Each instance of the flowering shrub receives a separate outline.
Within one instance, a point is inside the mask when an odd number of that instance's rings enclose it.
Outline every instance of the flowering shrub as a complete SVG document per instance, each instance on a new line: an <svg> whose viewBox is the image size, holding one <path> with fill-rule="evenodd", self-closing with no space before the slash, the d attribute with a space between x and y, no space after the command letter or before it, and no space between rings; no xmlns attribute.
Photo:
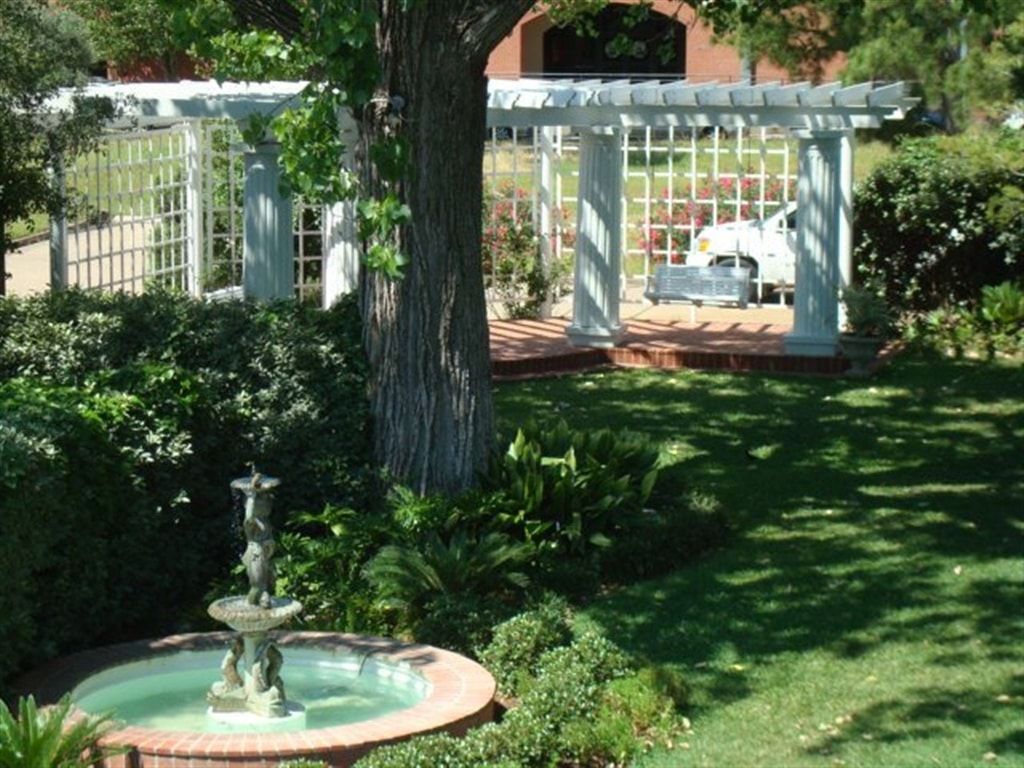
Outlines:
<svg viewBox="0 0 1024 768"><path fill-rule="evenodd" d="M540 240L533 223L533 213L528 192L517 188L509 182L505 182L489 194L485 205L482 250L485 281L503 305L509 317L514 319L538 317L547 302L556 299L563 289L571 268L568 260L556 255L547 266L541 256ZM563 231L563 243L568 235ZM558 213L564 220L564 212Z"/></svg>
<svg viewBox="0 0 1024 768"><path fill-rule="evenodd" d="M738 182L733 177L706 181L692 197L675 198L667 188L663 193L662 198L652 209L650 220L640 223L641 233L638 246L649 254L651 263L685 263L693 239L703 227L753 218L756 203L760 197L760 186L756 177L742 177ZM764 200L769 201L782 201L783 182L774 178L765 187Z"/></svg>
<svg viewBox="0 0 1024 768"><path fill-rule="evenodd" d="M1024 221L1024 207L1014 207L1014 198L1024 199L1020 180L1024 172L1024 138L1009 133L997 136L973 135L933 137L904 142L896 153L859 184L855 192L854 259L861 278L882 286L887 302L901 312L927 313L932 310L964 304L972 308L981 300L982 286L1024 281L1024 239L1018 234Z"/></svg>

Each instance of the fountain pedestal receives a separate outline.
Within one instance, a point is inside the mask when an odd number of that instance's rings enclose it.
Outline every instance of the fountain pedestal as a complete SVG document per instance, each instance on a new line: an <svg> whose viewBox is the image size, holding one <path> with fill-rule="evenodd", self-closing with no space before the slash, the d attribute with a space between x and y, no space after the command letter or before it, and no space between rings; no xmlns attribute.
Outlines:
<svg viewBox="0 0 1024 768"><path fill-rule="evenodd" d="M221 663L222 680L213 685L207 695L213 717L242 713L264 718L283 718L300 711L301 707L287 702L284 682L280 673L284 658L268 633L302 611L301 603L290 598L274 596L273 533L270 521L272 491L280 484L277 479L262 476L254 472L252 476L233 481L231 487L245 494L245 517L243 527L248 542L242 559L250 582L249 594L220 599L209 605L210 616L239 632Z"/></svg>

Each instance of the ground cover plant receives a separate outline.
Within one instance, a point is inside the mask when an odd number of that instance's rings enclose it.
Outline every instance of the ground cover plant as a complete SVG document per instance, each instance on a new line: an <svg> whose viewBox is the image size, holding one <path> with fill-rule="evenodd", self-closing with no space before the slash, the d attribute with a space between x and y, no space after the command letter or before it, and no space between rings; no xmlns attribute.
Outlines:
<svg viewBox="0 0 1024 768"><path fill-rule="evenodd" d="M412 766L443 766L455 768L597 765L624 764L657 743L670 743L686 731L688 723L675 712L682 688L672 675L650 667L642 667L590 624L576 624L564 603L550 600L497 626L493 643L483 650L483 660L497 670L503 694L516 702L500 721L477 728L458 739L446 734L424 736L397 745L380 748L357 764L363 768L408 768Z"/></svg>
<svg viewBox="0 0 1024 768"><path fill-rule="evenodd" d="M490 642L493 626L524 608L530 595L549 590L580 600L590 599L605 583L626 583L672 569L725 539L727 526L719 508L706 498L657 494L659 454L640 439L608 430L572 431L563 419L542 423L528 422L501 440L479 488L453 496L420 496L401 486L393 487L383 502L355 508L329 505L321 511L293 516L293 527L281 533L277 566L279 588L303 602L305 623L310 629L395 634L474 655ZM218 584L210 595L224 593Z"/></svg>
<svg viewBox="0 0 1024 768"><path fill-rule="evenodd" d="M980 299L974 303L966 301L944 306L918 316L908 325L907 334L909 341L959 357L967 355L993 357L998 354L1017 356L1024 354L1024 283L1019 285L1006 281L997 285L983 286Z"/></svg>
<svg viewBox="0 0 1024 768"><path fill-rule="evenodd" d="M1024 371L1019 360L971 361L915 354L900 358L869 382L689 373L625 372L499 385L496 396L502 421L513 425L544 409L565 414L577 428L626 427L659 443L667 460L659 473L662 492L712 492L728 512L736 532L727 546L671 573L600 597L584 612L623 648L677 671L690 689L691 734L639 762L643 766L908 766L1020 765L1024 758L1024 616L1024 465Z"/></svg>

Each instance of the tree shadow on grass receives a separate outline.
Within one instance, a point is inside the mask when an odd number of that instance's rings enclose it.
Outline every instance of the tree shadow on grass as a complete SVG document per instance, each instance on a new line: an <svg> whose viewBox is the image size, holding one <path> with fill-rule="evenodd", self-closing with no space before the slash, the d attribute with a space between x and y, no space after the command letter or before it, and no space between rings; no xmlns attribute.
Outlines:
<svg viewBox="0 0 1024 768"><path fill-rule="evenodd" d="M717 494L739 529L734 543L700 564L603 600L588 610L619 642L655 661L701 669L702 688L716 705L750 696L750 686L728 661L768 662L777 654L825 649L841 657L857 657L883 644L923 635L958 636L969 630L991 660L1018 658L1020 584L997 579L971 580L974 570L1024 552L1024 425L1013 403L1022 386L1021 370L975 363L906 359L870 383L719 376L616 375L537 385L510 393L507 414L543 412L546 396L577 426L629 428L665 445L681 444L684 459L663 471L660 483L670 489L703 488ZM968 589L955 589L950 583L952 563L962 564ZM937 664L961 660L936 653Z"/></svg>
<svg viewBox="0 0 1024 768"><path fill-rule="evenodd" d="M862 709L849 723L830 728L824 736L806 749L809 754L825 756L840 753L847 747L868 741L883 744L932 739L954 739L962 728L994 730L1000 734L986 746L997 756L1024 755L1024 727L1019 716L1015 718L1011 706L1018 710L1024 694L1024 679L1019 675L1006 680L1004 688L1007 692L1002 701L987 691L945 687L918 688L905 693L898 699L887 699Z"/></svg>

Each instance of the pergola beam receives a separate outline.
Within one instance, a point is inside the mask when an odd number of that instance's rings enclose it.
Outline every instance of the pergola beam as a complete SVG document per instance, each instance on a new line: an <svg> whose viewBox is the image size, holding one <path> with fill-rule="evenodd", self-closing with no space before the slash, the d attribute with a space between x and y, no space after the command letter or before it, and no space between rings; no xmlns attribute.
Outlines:
<svg viewBox="0 0 1024 768"><path fill-rule="evenodd" d="M774 127L815 130L879 127L887 119L901 118L917 101L906 96L905 85L864 83L843 87L838 82L815 87L802 83L789 85L674 81L668 82L526 80L492 80L489 88L488 125L506 127L569 126L583 128L684 127ZM85 95L113 97L123 105L123 125L151 126L204 118L243 120L255 113L271 114L293 102L306 84L299 82L278 82L243 84L208 81L186 81L179 83L112 84L90 85ZM68 91L50 104L55 110L69 107L73 92Z"/></svg>

